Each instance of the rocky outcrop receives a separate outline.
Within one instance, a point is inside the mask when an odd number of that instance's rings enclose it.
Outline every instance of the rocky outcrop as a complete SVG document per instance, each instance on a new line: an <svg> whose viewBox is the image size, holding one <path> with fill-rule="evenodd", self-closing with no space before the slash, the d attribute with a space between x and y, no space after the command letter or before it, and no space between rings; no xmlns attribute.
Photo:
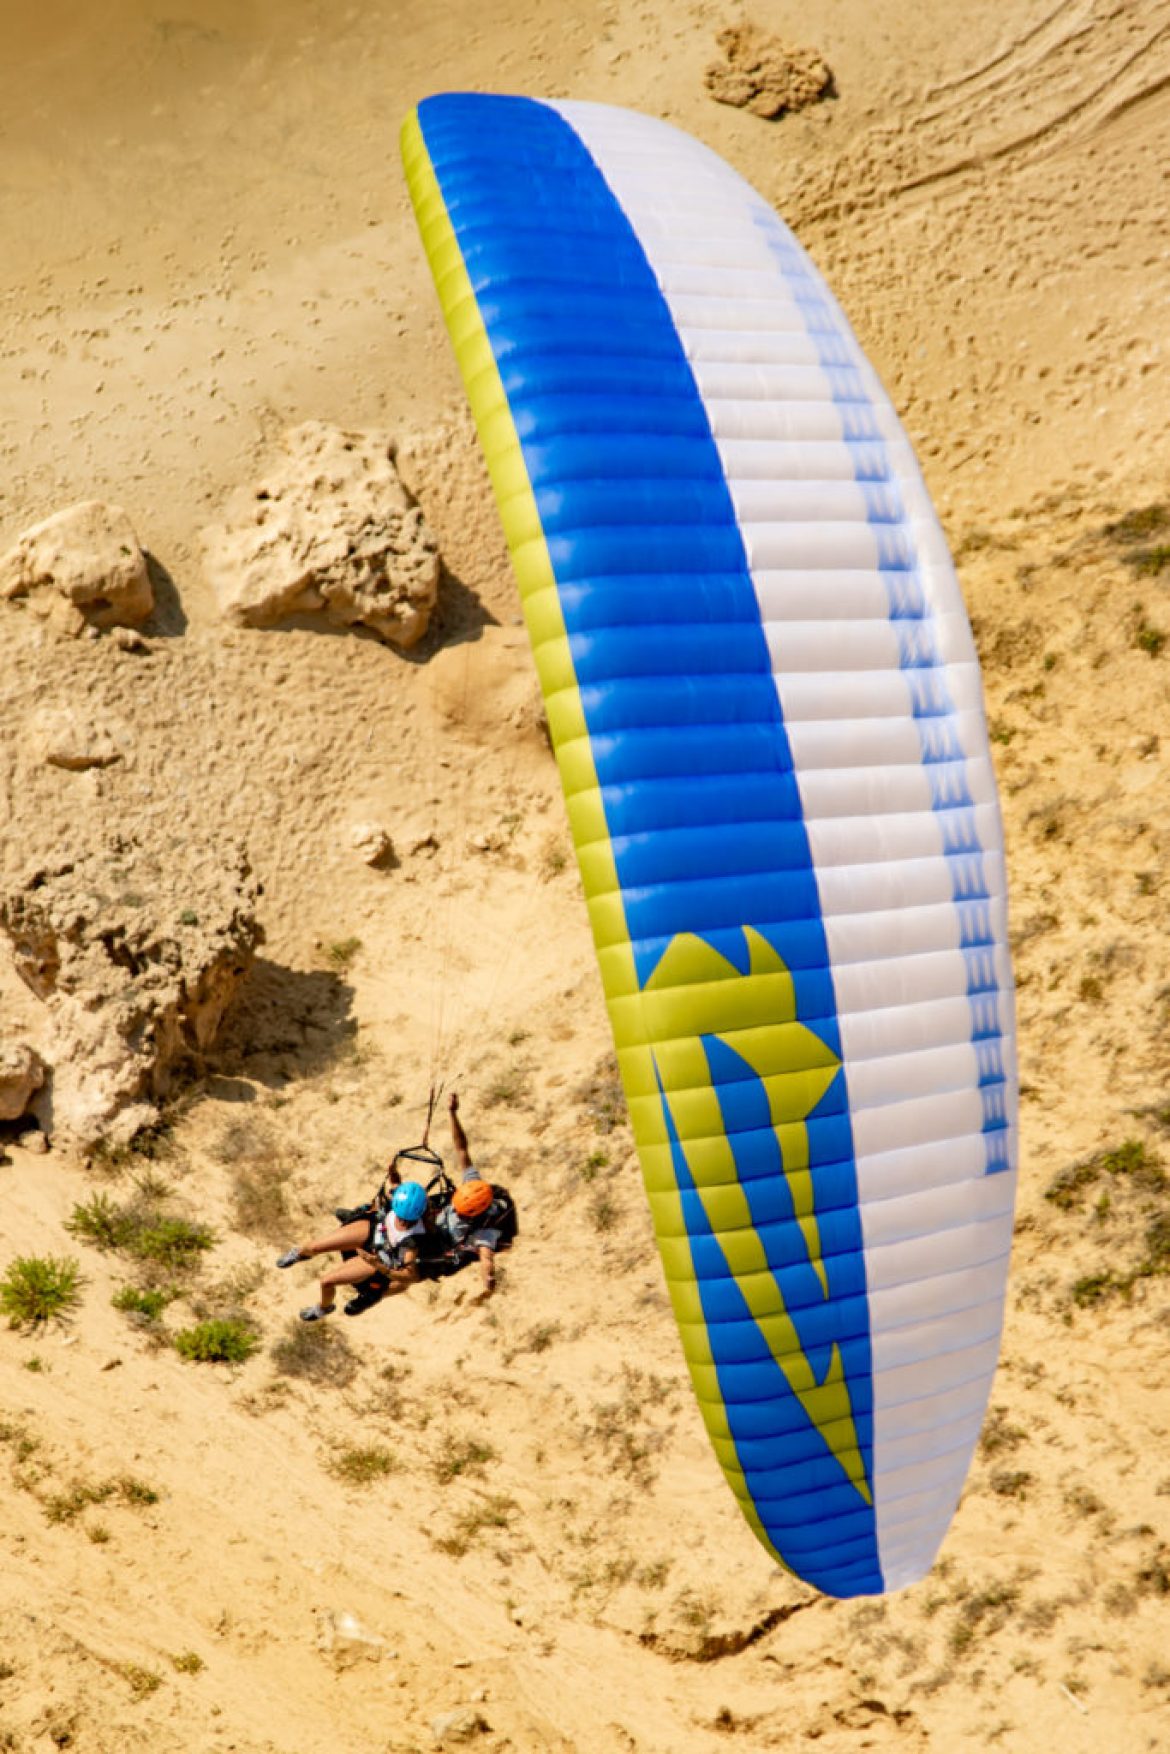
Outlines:
<svg viewBox="0 0 1170 1754"><path fill-rule="evenodd" d="M233 494L223 522L204 530L205 570L225 616L249 626L270 626L293 615L320 612L337 624L367 626L391 644L408 649L424 635L437 594L440 566L437 542L396 471L393 442L386 434L345 432L319 422L308 422L283 436L284 457L254 489Z"/></svg>
<svg viewBox="0 0 1170 1754"><path fill-rule="evenodd" d="M39 864L0 898L0 926L8 936L19 976L50 1011L50 1027L45 1046L53 1077L30 1105L47 1132L84 1144L125 1141L157 1118L157 1105L180 1065L198 1059L212 1044L231 999L250 966L263 933L255 917L256 891L242 847L216 853L202 837L194 837L151 852L129 837L115 837L87 854Z"/></svg>
<svg viewBox="0 0 1170 1754"><path fill-rule="evenodd" d="M816 49L790 45L750 24L725 28L715 37L726 59L710 64L705 73L705 85L717 102L749 109L758 116L769 119L806 107L833 93L833 75L820 53Z"/></svg>
<svg viewBox="0 0 1170 1754"><path fill-rule="evenodd" d="M44 1083L46 1070L43 1062L34 1050L23 1044L0 1044L0 1122L18 1121L28 1110L34 1096Z"/></svg>
<svg viewBox="0 0 1170 1754"><path fill-rule="evenodd" d="M29 599L37 610L69 632L78 633L87 627L137 626L153 612L154 600L147 562L126 512L120 506L87 500L62 511L27 530L0 560L0 599Z"/></svg>

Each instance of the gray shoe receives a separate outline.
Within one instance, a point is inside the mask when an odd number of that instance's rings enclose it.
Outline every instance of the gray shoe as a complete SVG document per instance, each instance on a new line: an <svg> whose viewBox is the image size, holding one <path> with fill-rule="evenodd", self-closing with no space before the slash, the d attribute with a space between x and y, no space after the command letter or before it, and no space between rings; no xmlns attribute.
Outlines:
<svg viewBox="0 0 1170 1754"><path fill-rule="evenodd" d="M294 1246L281 1255L275 1263L278 1268L288 1268L302 1259L299 1248Z"/></svg>
<svg viewBox="0 0 1170 1754"><path fill-rule="evenodd" d="M304 1322L315 1322L333 1314L335 1306L326 1307L320 1304L316 1304L305 1308L300 1311L300 1319Z"/></svg>

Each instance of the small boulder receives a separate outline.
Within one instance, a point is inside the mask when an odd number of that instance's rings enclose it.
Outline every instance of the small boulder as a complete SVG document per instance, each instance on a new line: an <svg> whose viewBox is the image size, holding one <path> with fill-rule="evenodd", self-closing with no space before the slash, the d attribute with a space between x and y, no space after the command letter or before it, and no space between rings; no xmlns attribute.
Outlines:
<svg viewBox="0 0 1170 1754"><path fill-rule="evenodd" d="M385 1639L368 1629L352 1612L342 1610L322 1613L319 1618L319 1646L330 1657L336 1669L344 1669L363 1661L380 1661L387 1652Z"/></svg>
<svg viewBox="0 0 1170 1754"><path fill-rule="evenodd" d="M351 845L367 865L377 869L384 868L394 862L394 850L391 836L381 825L371 822L361 822L353 825L351 831Z"/></svg>
<svg viewBox="0 0 1170 1754"><path fill-rule="evenodd" d="M815 49L785 44L778 38L749 24L725 28L715 38L726 59L709 65L704 76L707 89L718 102L751 110L754 114L769 119L804 108L834 93L833 75L821 54Z"/></svg>
<svg viewBox="0 0 1170 1754"><path fill-rule="evenodd" d="M341 626L366 625L389 643L404 649L415 645L424 634L437 597L440 562L437 542L396 470L394 445L388 434L347 432L313 421L291 430L283 437L284 456L254 489L237 491L229 501L224 522L204 529L205 570L225 616L244 625L264 628L294 615L320 612Z"/></svg>
<svg viewBox="0 0 1170 1754"><path fill-rule="evenodd" d="M145 656L151 655L154 649L151 643L131 628L121 625L114 628L111 634L111 639L114 645L128 653Z"/></svg>
<svg viewBox="0 0 1170 1754"><path fill-rule="evenodd" d="M17 1121L26 1113L33 1098L45 1083L46 1067L36 1052L26 1045L17 1043L0 1043L0 1121Z"/></svg>
<svg viewBox="0 0 1170 1754"><path fill-rule="evenodd" d="M97 628L141 625L153 612L154 600L147 562L126 512L118 506L87 500L62 511L27 530L0 560L0 599L30 598L47 613L63 605L65 627L78 634L88 625Z"/></svg>
<svg viewBox="0 0 1170 1754"><path fill-rule="evenodd" d="M491 1725L480 1711L472 1707L463 1707L437 1716L432 1720L431 1728L436 1744L440 1747L469 1742L483 1734L490 1733Z"/></svg>

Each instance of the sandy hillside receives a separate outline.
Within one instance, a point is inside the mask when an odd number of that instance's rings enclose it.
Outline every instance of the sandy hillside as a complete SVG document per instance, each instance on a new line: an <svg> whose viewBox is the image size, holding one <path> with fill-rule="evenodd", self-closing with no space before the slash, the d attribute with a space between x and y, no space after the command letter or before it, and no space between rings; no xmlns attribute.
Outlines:
<svg viewBox="0 0 1170 1754"><path fill-rule="evenodd" d="M318 0L5 0L0 19L0 550L36 519L88 495L125 504L152 556L160 603L145 652L54 636L28 613L0 604L0 873L109 829L243 837L263 891L266 945L207 1076L143 1150L90 1166L64 1152L0 1151L0 1272L16 1254L74 1255L86 1275L80 1318L38 1335L0 1330L0 1748L110 1754L383 1754L435 1746L434 1721L463 1712L471 1747L706 1754L725 1749L1118 1751L1170 1748L1170 1304L1166 773L1170 618L1166 568L1170 3L1015 0L980 8L837 0L749 15L828 58L838 97L776 124L712 102L702 84L718 28L747 14L656 0L566 6ZM1024 1082L1020 1224L1004 1354L980 1456L936 1573L888 1603L832 1604L774 1570L733 1507L691 1401L607 1046L607 1025L508 565L397 167L396 126L418 96L462 86L612 100L665 116L707 139L779 206L828 275L912 430L959 563L982 653L1009 835ZM235 486L255 480L281 431L307 418L392 431L447 568L432 633L409 658L353 634L225 628L200 571L198 536ZM390 1148L417 1139L433 1078L459 1086L476 1159L521 1199L525 1233L492 1304L440 1287L306 1336L294 1313L313 1294L310 1269L270 1270L277 1248L369 1189ZM65 1230L75 1206L142 1196L211 1225L217 1242L154 1324L136 1325L110 1301L139 1269ZM69 773L38 760L30 726L70 702L110 729L124 758L103 772ZM186 1363L165 1339L199 1317L243 1311L264 1342L240 1367ZM402 856L380 872L354 858L350 825L383 820ZM0 966L3 1029L36 1032L35 1006ZM380 1640L365 1655L329 1647L346 1613Z"/></svg>

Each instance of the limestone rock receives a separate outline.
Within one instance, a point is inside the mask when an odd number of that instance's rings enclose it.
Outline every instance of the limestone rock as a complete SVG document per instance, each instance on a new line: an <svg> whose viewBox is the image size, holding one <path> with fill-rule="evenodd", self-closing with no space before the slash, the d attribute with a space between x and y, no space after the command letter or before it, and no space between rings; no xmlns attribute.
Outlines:
<svg viewBox="0 0 1170 1754"><path fill-rule="evenodd" d="M49 613L55 604L65 608L65 624L76 634L89 624L96 628L139 625L149 617L155 605L147 562L126 512L118 506L87 500L62 511L27 530L0 560L0 599L30 598Z"/></svg>
<svg viewBox="0 0 1170 1754"><path fill-rule="evenodd" d="M20 1119L27 1111L34 1094L44 1085L46 1070L44 1063L33 1049L23 1044L15 1043L0 1043L0 1121L14 1121Z"/></svg>
<svg viewBox="0 0 1170 1754"><path fill-rule="evenodd" d="M11 941L17 973L48 1008L50 1032L45 1045L53 1076L33 1100L32 1111L46 1131L86 1145L102 1138L123 1143L157 1118L156 1102L166 1093L178 1065L198 1059L211 1045L230 1001L252 962L262 931L255 917L256 891L242 847L219 850L195 835L149 852L135 839L117 836L81 855L41 863L0 897L0 926Z"/></svg>
<svg viewBox="0 0 1170 1754"><path fill-rule="evenodd" d="M394 850L391 836L381 825L371 822L361 822L353 825L351 832L351 844L367 865L377 869L383 868L394 862Z"/></svg>
<svg viewBox="0 0 1170 1754"><path fill-rule="evenodd" d="M833 93L833 74L816 49L789 45L750 24L725 28L715 37L727 59L710 64L705 73L705 85L717 102L750 109L754 114L770 119L806 107Z"/></svg>
<svg viewBox="0 0 1170 1754"><path fill-rule="evenodd" d="M341 1610L322 1613L319 1619L319 1644L338 1669L348 1668L361 1661L378 1661L387 1654L386 1641L368 1628L350 1611Z"/></svg>
<svg viewBox="0 0 1170 1754"><path fill-rule="evenodd" d="M152 654L154 647L137 632L127 626L118 626L113 629L111 636L112 642L120 649L129 653L147 656Z"/></svg>
<svg viewBox="0 0 1170 1754"><path fill-rule="evenodd" d="M480 1735L490 1732L491 1726L481 1713L473 1708L465 1707L441 1714L432 1720L431 1728L436 1744L441 1747L468 1742Z"/></svg>
<svg viewBox="0 0 1170 1754"><path fill-rule="evenodd" d="M437 595L440 567L437 542L396 471L393 443L387 434L345 432L319 422L309 422L284 434L284 457L253 490L237 492L229 501L224 522L203 531L206 572L225 616L248 626L269 626L295 614L321 612L340 625L365 624L394 646L410 648L424 635Z"/></svg>
<svg viewBox="0 0 1170 1754"><path fill-rule="evenodd" d="M35 719L33 729L34 743L41 756L48 764L71 771L108 767L122 759L122 752L107 729L96 724L82 710L75 708L44 709Z"/></svg>

